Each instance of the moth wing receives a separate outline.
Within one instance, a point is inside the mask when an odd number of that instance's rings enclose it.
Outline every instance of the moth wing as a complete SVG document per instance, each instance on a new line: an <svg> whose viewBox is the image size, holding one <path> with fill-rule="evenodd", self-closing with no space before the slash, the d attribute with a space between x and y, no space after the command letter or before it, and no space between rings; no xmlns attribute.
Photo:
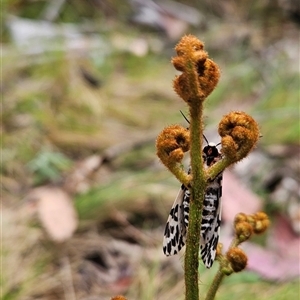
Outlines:
<svg viewBox="0 0 300 300"><path fill-rule="evenodd" d="M185 209L183 201L184 201L185 193L187 189L183 186L182 186L178 193L178 194L172 206L166 225L164 233L163 246L163 251L166 256L174 255L178 253L185 244L186 240L186 232L187 230L184 219L184 211Z"/></svg>
<svg viewBox="0 0 300 300"><path fill-rule="evenodd" d="M216 251L218 243L220 231L221 217L221 185L216 191L218 192L212 196L214 196L217 198L213 201L216 203L217 207L214 212L212 210L212 215L202 215L201 233L200 242L200 247L201 257L204 264L207 268L211 268L216 256ZM204 206L204 210L206 209Z"/></svg>

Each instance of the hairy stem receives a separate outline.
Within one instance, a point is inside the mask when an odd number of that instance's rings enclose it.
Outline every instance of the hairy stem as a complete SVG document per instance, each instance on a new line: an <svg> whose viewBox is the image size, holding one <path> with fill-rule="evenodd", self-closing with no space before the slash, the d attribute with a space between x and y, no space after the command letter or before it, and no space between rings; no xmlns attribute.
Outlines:
<svg viewBox="0 0 300 300"><path fill-rule="evenodd" d="M213 300L215 297L217 291L225 275L221 271L220 269L219 269L215 276L213 281L207 294L205 300Z"/></svg>
<svg viewBox="0 0 300 300"><path fill-rule="evenodd" d="M201 218L202 214L206 183L201 151L202 147L202 134L203 130L202 115L202 103L189 108L191 117L190 124L190 130L191 144L190 150L192 174L192 185L190 189L191 193L189 217L189 223L186 247L185 262L185 281L186 299L191 300L199 300L198 279L199 251L199 243Z"/></svg>

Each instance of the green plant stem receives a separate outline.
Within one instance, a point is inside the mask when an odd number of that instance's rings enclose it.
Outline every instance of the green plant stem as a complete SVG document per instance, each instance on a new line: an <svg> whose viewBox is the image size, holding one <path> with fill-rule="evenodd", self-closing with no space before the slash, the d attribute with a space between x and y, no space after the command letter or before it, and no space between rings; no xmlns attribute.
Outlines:
<svg viewBox="0 0 300 300"><path fill-rule="evenodd" d="M203 108L202 103L198 104L190 107L190 112L191 120L190 126L191 144L190 150L192 173L192 185L190 189L191 193L189 216L189 223L186 247L185 260L185 282L186 300L199 300L198 277L199 253L199 246L200 228L206 182L202 159L202 134L203 130L202 115L202 110Z"/></svg>
<svg viewBox="0 0 300 300"><path fill-rule="evenodd" d="M208 169L206 173L207 177L207 180L211 179L211 180L215 178L229 166L234 162L230 160L226 157L223 157L221 160L214 164Z"/></svg>
<svg viewBox="0 0 300 300"><path fill-rule="evenodd" d="M213 300L215 297L217 291L222 281L225 276L221 271L220 269L219 269L215 276L213 281L207 294L205 300Z"/></svg>

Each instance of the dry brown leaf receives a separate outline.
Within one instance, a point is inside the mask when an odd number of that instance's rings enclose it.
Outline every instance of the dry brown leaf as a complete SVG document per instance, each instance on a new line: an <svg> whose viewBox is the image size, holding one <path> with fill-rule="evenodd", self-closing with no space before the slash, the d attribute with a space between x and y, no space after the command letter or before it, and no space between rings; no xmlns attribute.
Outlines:
<svg viewBox="0 0 300 300"><path fill-rule="evenodd" d="M47 233L48 233L51 239L57 242L62 242L71 237L76 229L78 224L78 220L77 216L72 200L68 194L64 191L58 187L43 186L43 187L36 188L30 193L29 198L36 200L37 206L37 213L40 220Z"/></svg>

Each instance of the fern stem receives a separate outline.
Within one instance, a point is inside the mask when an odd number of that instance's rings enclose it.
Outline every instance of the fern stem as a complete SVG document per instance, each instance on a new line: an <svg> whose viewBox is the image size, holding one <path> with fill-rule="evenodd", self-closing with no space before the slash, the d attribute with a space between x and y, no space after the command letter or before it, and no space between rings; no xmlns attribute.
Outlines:
<svg viewBox="0 0 300 300"><path fill-rule="evenodd" d="M185 280L186 300L199 300L198 277L199 253L199 243L201 218L202 214L206 183L201 151L202 147L202 135L203 131L202 114L203 106L202 103L197 106L190 107L190 114L191 118L190 123L190 133L191 141L190 154L191 158L192 180L190 205L189 216L189 223L186 247L185 262Z"/></svg>

